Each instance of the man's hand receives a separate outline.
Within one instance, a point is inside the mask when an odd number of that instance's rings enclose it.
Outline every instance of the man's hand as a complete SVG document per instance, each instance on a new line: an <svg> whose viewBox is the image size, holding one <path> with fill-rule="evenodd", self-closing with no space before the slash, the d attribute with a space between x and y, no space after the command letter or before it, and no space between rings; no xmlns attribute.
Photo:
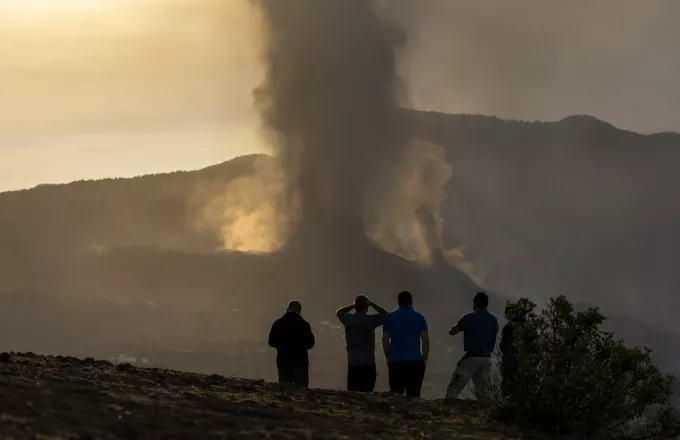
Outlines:
<svg viewBox="0 0 680 440"><path fill-rule="evenodd" d="M385 355L386 358L389 358L389 353L390 339L389 332L383 332L382 343L383 351Z"/></svg>
<svg viewBox="0 0 680 440"><path fill-rule="evenodd" d="M422 331L420 337L421 338L422 352L423 361L424 361L426 365L429 355L430 349L430 344L429 333L426 331Z"/></svg>
<svg viewBox="0 0 680 440"><path fill-rule="evenodd" d="M385 316L389 313L387 310L376 304L371 301L369 301L369 306L373 308L375 310L381 315Z"/></svg>
<svg viewBox="0 0 680 440"><path fill-rule="evenodd" d="M449 335L454 336L461 332L457 324L456 326L452 327L449 331Z"/></svg>
<svg viewBox="0 0 680 440"><path fill-rule="evenodd" d="M341 315L348 313L355 308L354 304L352 304L341 308L336 311L336 316L340 319L341 319Z"/></svg>

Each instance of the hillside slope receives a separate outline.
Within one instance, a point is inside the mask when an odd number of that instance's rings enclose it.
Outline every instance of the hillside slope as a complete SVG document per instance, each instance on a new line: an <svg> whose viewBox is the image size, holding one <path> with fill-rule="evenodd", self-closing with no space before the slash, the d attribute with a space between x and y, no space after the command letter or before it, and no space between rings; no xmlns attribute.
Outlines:
<svg viewBox="0 0 680 440"><path fill-rule="evenodd" d="M259 255L219 251L219 236L195 228L196 205L193 197L197 186L223 188L240 177L252 176L258 162L270 160L268 156L245 156L201 171L45 186L25 191L0 194L0 347L4 349L109 357L124 353L157 361L192 350L179 364L190 365L200 353L206 359L194 368L200 372L217 366L222 373L272 378L273 371L258 368L268 328L290 298L302 299L306 317L326 340L318 360L330 369L344 360L342 335L333 312L358 291L368 291L373 299L391 309L397 291L410 288L416 296L416 305L429 319L442 376L449 373L461 347L457 339L448 337L446 331L470 306L471 294L480 288L465 272L445 264L429 269L373 247L362 237L346 240L335 237L305 238L279 253ZM442 146L453 169L442 207L446 247L460 247L487 289L505 296L528 296L540 303L549 296L564 294L578 304L602 305L605 315L627 317L612 321L611 330L634 336L633 343L650 345L666 370L680 372L677 315L680 272L675 268L680 244L680 198L676 197L680 182L680 135L671 133L644 135L622 130L591 117L577 116L554 122L505 121L494 117L403 111L406 122L417 136ZM241 363L225 363L219 354L239 346ZM502 316L503 298L492 299L492 310ZM444 391L434 386L427 391L438 397ZM321 386L337 386L337 379L330 379Z"/></svg>
<svg viewBox="0 0 680 440"><path fill-rule="evenodd" d="M552 123L507 121L492 117L404 111L405 118L415 135L443 146L454 175L447 185L443 209L446 245L465 247L465 258L474 263L489 289L509 295L525 294L537 298L563 293L579 301L595 300L600 305L622 307L618 295L626 295L626 313L646 314L650 323L674 324L674 314L658 313L658 307L649 301L649 292L680 307L680 300L672 294L680 278L673 264L680 241L676 226L680 218L680 199L674 195L680 181L676 168L680 160L680 135L671 133L644 135L622 130L591 117L576 116ZM108 262L93 270L81 266L83 258L96 262L97 252L121 247L132 248L147 247L191 253L214 253L221 241L211 232L196 229L197 208L191 199L198 185L222 187L240 177L252 175L257 161L268 159L262 156L246 156L200 171L39 187L31 190L0 194L0 290L29 290L111 297L114 287L107 284L113 276L123 279L136 268L119 264L108 274ZM201 274L189 275L176 285L190 284L210 297L227 288L222 282L217 288L201 286ZM183 291L168 283L159 291L150 291L150 296L183 296ZM300 253L320 252L307 242ZM128 285L146 281L145 277L131 276ZM456 274L465 289L474 286ZM137 262L150 253L138 252ZM142 295L139 288L130 295Z"/></svg>
<svg viewBox="0 0 680 440"><path fill-rule="evenodd" d="M0 437L17 439L183 439L338 439L468 439L485 440L518 438L500 428L480 425L474 421L478 413L471 405L444 406L435 402L396 398L378 394L370 395L319 390L284 392L276 385L263 382L185 373L167 370L134 368L126 364L115 366L106 362L62 357L43 357L27 354L13 354L8 363L0 364Z"/></svg>

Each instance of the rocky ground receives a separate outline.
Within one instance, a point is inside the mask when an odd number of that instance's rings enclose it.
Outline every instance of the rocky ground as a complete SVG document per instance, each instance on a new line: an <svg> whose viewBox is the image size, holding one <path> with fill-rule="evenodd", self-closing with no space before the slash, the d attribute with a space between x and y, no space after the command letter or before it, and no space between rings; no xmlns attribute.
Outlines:
<svg viewBox="0 0 680 440"><path fill-rule="evenodd" d="M519 438L511 430L486 425L479 420L479 411L470 403L460 402L453 405L444 405L439 402L392 397L382 394L371 395L322 390L294 391L285 392L278 385L257 381L187 373L158 369L145 369L90 359L81 360L69 357L26 354L1 354L0 359L0 438L7 439L321 439L473 439L482 440Z"/></svg>

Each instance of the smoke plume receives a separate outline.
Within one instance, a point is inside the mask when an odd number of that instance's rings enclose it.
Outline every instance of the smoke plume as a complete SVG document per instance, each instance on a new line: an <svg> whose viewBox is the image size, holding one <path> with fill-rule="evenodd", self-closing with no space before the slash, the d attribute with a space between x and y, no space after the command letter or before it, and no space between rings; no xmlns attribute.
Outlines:
<svg viewBox="0 0 680 440"><path fill-rule="evenodd" d="M395 26L381 21L369 0L259 0L265 19L269 46L265 55L267 70L264 84L255 91L256 106L288 177L287 207L298 192L302 202L302 221L298 233L313 231L324 236L333 235L337 237L365 234L364 219L371 191L387 179L391 171L403 164L410 139L399 120L400 84L396 71L394 50L405 42L405 34Z"/></svg>
<svg viewBox="0 0 680 440"><path fill-rule="evenodd" d="M264 133L274 149L275 161L262 161L252 176L239 178L225 186L198 188L196 197L199 214L198 229L212 232L222 239L223 248L242 251L274 252L288 243L315 242L359 252L367 237L384 250L425 265L443 261L459 266L465 265L460 249L444 250L441 241L444 221L440 211L445 186L453 173L443 148L412 137L401 107L407 103L403 86L397 74L396 53L407 41L406 34L399 26L387 19L390 11L382 2L370 0L256 0L261 12L266 43L263 58L265 68L264 81L254 92L255 107L261 118Z"/></svg>
<svg viewBox="0 0 680 440"><path fill-rule="evenodd" d="M259 156L255 162L253 172L226 182L216 181L208 181L201 183L195 188L190 202L194 216L191 220L197 231L213 233L221 243L221 250L232 250L246 252L266 253L276 251L282 248L288 234L287 227L295 222L299 213L299 201L292 199L286 210L281 210L280 205L286 190L286 179L279 162L266 156Z"/></svg>

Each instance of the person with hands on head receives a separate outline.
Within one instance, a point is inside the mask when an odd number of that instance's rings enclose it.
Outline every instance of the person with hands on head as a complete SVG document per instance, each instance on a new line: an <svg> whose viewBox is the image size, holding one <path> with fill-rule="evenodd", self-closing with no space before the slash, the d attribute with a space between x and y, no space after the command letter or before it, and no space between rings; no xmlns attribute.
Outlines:
<svg viewBox="0 0 680 440"><path fill-rule="evenodd" d="M355 298L353 304L338 309L336 315L345 328L345 335L348 363L347 386L348 391L369 392L374 391L377 374L375 356L375 329L383 324L388 312L381 307L370 301L366 295L362 294ZM369 307L373 308L378 314L368 314Z"/></svg>

